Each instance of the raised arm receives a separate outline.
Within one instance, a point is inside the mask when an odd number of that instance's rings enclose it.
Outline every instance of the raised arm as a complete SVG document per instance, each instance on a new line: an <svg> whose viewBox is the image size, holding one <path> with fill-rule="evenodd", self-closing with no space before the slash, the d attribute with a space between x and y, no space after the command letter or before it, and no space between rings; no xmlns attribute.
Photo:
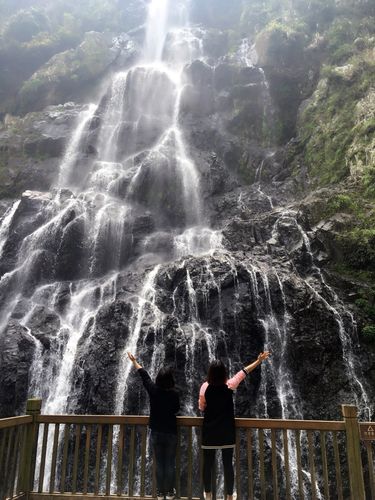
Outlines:
<svg viewBox="0 0 375 500"><path fill-rule="evenodd" d="M259 354L258 359L254 362L246 366L237 373L231 378L227 381L227 385L231 390L235 390L246 377L246 375L252 371L263 361L268 358L270 353L268 352L263 352Z"/></svg>
<svg viewBox="0 0 375 500"><path fill-rule="evenodd" d="M247 374L251 372L265 360L270 356L270 353L267 351L259 354L257 360L250 364L244 367L244 370Z"/></svg>
<svg viewBox="0 0 375 500"><path fill-rule="evenodd" d="M134 367L137 371L141 378L144 386L148 393L150 394L155 391L156 387L150 376L146 370L138 363L135 357L132 353L128 352L128 356Z"/></svg>

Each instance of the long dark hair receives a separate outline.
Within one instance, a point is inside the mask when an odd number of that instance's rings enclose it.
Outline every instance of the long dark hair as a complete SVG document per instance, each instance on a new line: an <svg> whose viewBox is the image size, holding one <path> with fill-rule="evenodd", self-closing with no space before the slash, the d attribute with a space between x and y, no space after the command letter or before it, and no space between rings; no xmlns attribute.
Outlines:
<svg viewBox="0 0 375 500"><path fill-rule="evenodd" d="M210 384L215 385L224 385L227 381L228 377L227 376L227 372L226 368L224 364L221 360L216 360L212 362L211 363L208 370L207 382Z"/></svg>
<svg viewBox="0 0 375 500"><path fill-rule="evenodd" d="M172 370L170 367L164 368L164 367L159 370L159 371L156 377L155 382L155 383L159 388L167 390L175 388L175 382Z"/></svg>

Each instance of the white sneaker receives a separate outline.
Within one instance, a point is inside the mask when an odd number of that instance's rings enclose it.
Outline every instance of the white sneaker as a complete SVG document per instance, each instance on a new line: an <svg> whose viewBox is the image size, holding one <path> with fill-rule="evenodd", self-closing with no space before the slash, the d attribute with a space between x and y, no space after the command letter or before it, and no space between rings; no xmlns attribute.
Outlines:
<svg viewBox="0 0 375 500"><path fill-rule="evenodd" d="M169 500L174 500L175 498L175 493L173 492L168 492L166 496L166 499Z"/></svg>

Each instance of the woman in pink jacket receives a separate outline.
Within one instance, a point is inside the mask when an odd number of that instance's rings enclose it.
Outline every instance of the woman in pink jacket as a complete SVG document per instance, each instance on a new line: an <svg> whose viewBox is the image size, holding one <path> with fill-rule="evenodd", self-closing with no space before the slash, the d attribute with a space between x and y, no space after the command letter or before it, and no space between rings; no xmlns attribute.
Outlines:
<svg viewBox="0 0 375 500"><path fill-rule="evenodd" d="M226 487L227 487L227 500L233 500L234 477L233 462L233 452L236 440L235 431L235 423L233 397L233 392L245 378L248 374L269 357L269 352L261 352L256 361L243 368L233 377L228 379L225 365L220 361L215 361L210 364L208 372L207 380L201 387L199 395L199 409L204 412L204 418L202 436L202 446L204 458L203 473L205 496L206 500L211 500L212 473L215 456L215 450L221 449Z"/></svg>

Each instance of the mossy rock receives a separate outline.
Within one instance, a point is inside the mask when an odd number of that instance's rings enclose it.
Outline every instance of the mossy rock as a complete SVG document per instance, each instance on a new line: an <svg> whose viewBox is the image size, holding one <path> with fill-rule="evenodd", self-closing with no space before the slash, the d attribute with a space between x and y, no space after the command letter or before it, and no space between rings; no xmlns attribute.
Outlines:
<svg viewBox="0 0 375 500"><path fill-rule="evenodd" d="M373 89L373 82L375 78L375 60L367 51L362 54L351 59L347 64L337 67L325 67L322 73L323 77L312 97L301 109L298 124L299 133L300 137L305 144L305 160L308 166L315 185L325 185L338 182L350 176L355 177L361 177L367 173L367 186L370 191L375 186L372 171L375 166L375 93Z"/></svg>
<svg viewBox="0 0 375 500"><path fill-rule="evenodd" d="M95 82L117 58L120 50L111 48L105 36L96 32L90 32L85 35L84 41L76 48L58 54L54 56L28 80L24 84L19 95L19 112L24 113L31 110L38 110L50 104L57 104L71 100L87 84Z"/></svg>

